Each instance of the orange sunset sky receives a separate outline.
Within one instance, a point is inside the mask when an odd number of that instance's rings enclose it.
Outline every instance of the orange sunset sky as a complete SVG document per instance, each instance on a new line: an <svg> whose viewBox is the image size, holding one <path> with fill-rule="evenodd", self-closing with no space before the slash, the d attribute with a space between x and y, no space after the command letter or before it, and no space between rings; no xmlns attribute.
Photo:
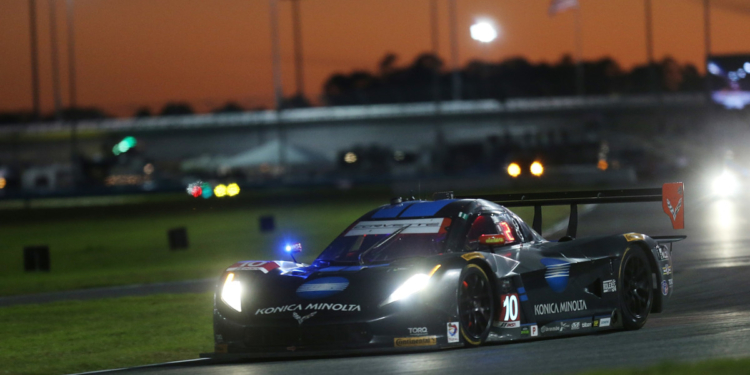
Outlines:
<svg viewBox="0 0 750 375"><path fill-rule="evenodd" d="M231 100L245 107L273 105L269 5L268 0L74 0L78 101L80 106L95 106L115 115L131 115L138 107L147 106L156 112L166 101L187 101L200 111L218 107ZM400 65L408 63L419 53L430 50L429 0L301 0L306 95L316 101L324 81L330 74L358 69L374 70L385 52L397 53ZM519 55L534 61L556 62L563 54L574 52L574 13L570 11L552 17L548 15L549 0L458 0L459 44L461 63L485 56L495 61ZM581 8L584 59L612 56L625 68L645 62L644 0L580 0ZM31 84L28 0L0 0L0 111L30 110L31 106ZM680 62L690 62L703 70L704 50L702 0L653 0L654 46L657 60L670 54ZM750 2L739 0L714 0L712 10L712 53L750 53ZM37 0L42 109L48 113L53 107L50 54L49 0ZM281 0L279 8L284 92L288 95L294 92L291 11L290 2ZM66 0L52 0L57 8L63 105L68 102L67 87ZM469 27L478 17L493 19L501 28L500 37L485 50L469 37ZM439 0L440 55L450 63L447 0Z"/></svg>

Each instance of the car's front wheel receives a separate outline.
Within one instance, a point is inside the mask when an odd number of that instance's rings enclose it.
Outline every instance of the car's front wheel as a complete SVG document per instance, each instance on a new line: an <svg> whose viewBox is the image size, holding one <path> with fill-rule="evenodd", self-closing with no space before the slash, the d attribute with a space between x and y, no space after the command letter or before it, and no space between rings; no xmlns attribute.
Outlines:
<svg viewBox="0 0 750 375"><path fill-rule="evenodd" d="M490 331L494 314L494 301L492 287L489 278L483 269L475 264L469 264L464 267L461 274L458 290L458 306L460 327L461 333L467 344L473 346L481 345L486 339Z"/></svg>
<svg viewBox="0 0 750 375"><path fill-rule="evenodd" d="M620 304L623 317L623 327L628 330L633 330L640 329L646 322L653 303L653 292L651 270L648 260L643 250L637 247L631 247L626 250L623 256L620 269Z"/></svg>

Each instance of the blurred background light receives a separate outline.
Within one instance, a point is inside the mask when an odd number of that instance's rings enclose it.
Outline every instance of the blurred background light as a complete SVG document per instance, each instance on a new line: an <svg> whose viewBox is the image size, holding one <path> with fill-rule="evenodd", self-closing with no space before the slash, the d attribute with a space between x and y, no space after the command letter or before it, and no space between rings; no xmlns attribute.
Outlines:
<svg viewBox="0 0 750 375"><path fill-rule="evenodd" d="M507 173L511 176L515 178L521 174L521 167L516 163L512 163L508 166L507 171Z"/></svg>
<svg viewBox="0 0 750 375"><path fill-rule="evenodd" d="M231 197L238 195L240 191L240 188L237 183L232 183L226 186L226 194Z"/></svg>
<svg viewBox="0 0 750 375"><path fill-rule="evenodd" d="M543 165L538 161L534 161L531 165L530 167L530 171L532 175L537 176L537 177L542 175L544 171Z"/></svg>
<svg viewBox="0 0 750 375"><path fill-rule="evenodd" d="M223 184L218 184L214 189L214 195L219 198L223 197L227 195L227 186Z"/></svg>
<svg viewBox="0 0 750 375"><path fill-rule="evenodd" d="M487 43L491 42L496 39L498 35L497 31L494 26L490 23L486 21L478 21L470 27L470 32L472 39L476 40L483 43Z"/></svg>

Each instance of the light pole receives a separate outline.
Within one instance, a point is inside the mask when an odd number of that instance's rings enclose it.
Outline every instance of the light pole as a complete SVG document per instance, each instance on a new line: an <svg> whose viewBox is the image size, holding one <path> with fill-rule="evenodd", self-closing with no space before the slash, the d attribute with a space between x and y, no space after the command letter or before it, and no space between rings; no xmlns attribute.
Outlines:
<svg viewBox="0 0 750 375"><path fill-rule="evenodd" d="M57 32L56 11L56 7L55 0L49 0L48 4L49 4L50 33L51 55L52 75L53 91L54 97L55 117L59 122L62 118L61 106L60 87L59 67L58 58Z"/></svg>
<svg viewBox="0 0 750 375"><path fill-rule="evenodd" d="M29 18L30 40L31 61L32 85L32 114L34 122L40 120L40 108L39 85L39 73L37 29L36 2L35 0L29 0Z"/></svg>

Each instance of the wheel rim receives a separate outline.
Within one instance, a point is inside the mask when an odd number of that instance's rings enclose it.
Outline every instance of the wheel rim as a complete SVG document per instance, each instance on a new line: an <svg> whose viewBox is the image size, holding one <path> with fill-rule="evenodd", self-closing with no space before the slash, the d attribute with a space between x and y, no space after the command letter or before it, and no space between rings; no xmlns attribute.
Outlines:
<svg viewBox="0 0 750 375"><path fill-rule="evenodd" d="M478 341L483 335L491 321L491 303L490 290L488 281L477 272L470 272L463 279L459 290L459 302L460 320L461 326L465 333Z"/></svg>
<svg viewBox="0 0 750 375"><path fill-rule="evenodd" d="M626 307L632 316L638 320L646 316L650 310L652 289L649 282L649 272L648 267L644 260L637 257L631 257L626 260L624 267L623 283L624 283L623 293Z"/></svg>

